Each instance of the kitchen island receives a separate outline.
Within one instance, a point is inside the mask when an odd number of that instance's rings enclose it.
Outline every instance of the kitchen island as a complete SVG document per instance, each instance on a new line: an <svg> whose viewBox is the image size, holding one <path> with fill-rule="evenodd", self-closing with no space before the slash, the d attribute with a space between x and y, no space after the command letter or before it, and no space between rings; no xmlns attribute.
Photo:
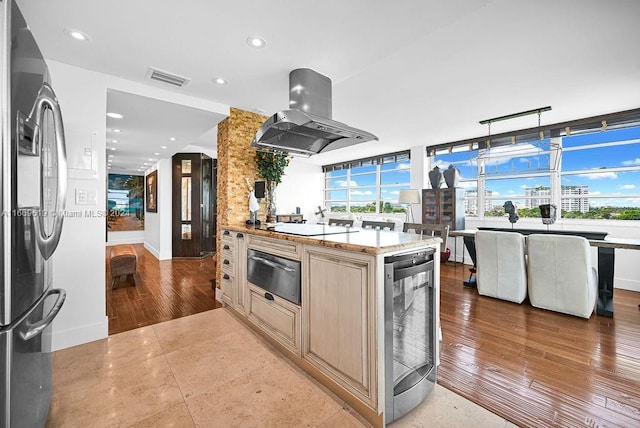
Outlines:
<svg viewBox="0 0 640 428"><path fill-rule="evenodd" d="M439 262L440 238L422 238L416 234L314 225L290 225L271 228L240 225L223 225L220 229L221 250L219 255L221 299L235 315L273 344L295 363L335 393L375 426L382 426L394 419L394 384L398 363L396 354L402 353L428 360L433 368L429 375L432 388L435 378L438 350L437 332L439 328ZM390 269L390 260L408 259L409 263L404 271L425 270L395 283ZM415 334L408 335L417 318L432 319ZM396 331L406 331L399 344L389 341ZM396 325L400 316L409 320L400 329ZM398 292L398 286L406 283L407 291ZM396 304L399 300L402 314L396 314ZM425 363L414 371L425 372ZM412 369L417 362L406 363ZM417 384L416 375L409 381Z"/></svg>

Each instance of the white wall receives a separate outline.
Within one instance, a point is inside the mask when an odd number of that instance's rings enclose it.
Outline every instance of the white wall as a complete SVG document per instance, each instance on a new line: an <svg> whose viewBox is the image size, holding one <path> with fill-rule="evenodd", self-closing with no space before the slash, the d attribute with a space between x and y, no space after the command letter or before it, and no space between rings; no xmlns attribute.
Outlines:
<svg viewBox="0 0 640 428"><path fill-rule="evenodd" d="M157 213L145 212L144 247L161 260L172 259L172 175L171 170L172 160L168 158L159 160L154 167L146 172L147 175L155 170L158 170L157 205Z"/></svg>
<svg viewBox="0 0 640 428"><path fill-rule="evenodd" d="M411 148L410 152L411 160L411 171L410 175L411 185L411 189L416 189L421 190L427 187L427 179L426 179L430 164L425 156L426 152L426 146L417 146ZM412 213L416 223L422 223L422 207L420 203L416 205L412 205ZM420 200L422 200L422 195L420 195Z"/></svg>
<svg viewBox="0 0 640 428"><path fill-rule="evenodd" d="M321 166L310 163L306 158L294 157L285 170L285 173L282 179L282 183L278 186L276 194L276 205L278 214L284 214L295 213L296 207L300 207L301 212L308 223L316 223L316 218L315 213L318 207L323 205L324 174L322 170Z"/></svg>
<svg viewBox="0 0 640 428"><path fill-rule="evenodd" d="M53 258L54 286L64 288L67 292L67 299L60 313L53 323L52 345L54 350L68 347L106 337L108 333L108 322L105 310L105 232L106 170L105 149L107 89L114 89L228 115L229 107L218 103L173 92L48 60L54 88L61 106L67 137L67 149L71 168L69 172L67 206L68 217L65 221L59 247ZM95 203L90 205L76 205L75 194L78 189L95 194ZM162 234L166 228L162 223L156 232Z"/></svg>

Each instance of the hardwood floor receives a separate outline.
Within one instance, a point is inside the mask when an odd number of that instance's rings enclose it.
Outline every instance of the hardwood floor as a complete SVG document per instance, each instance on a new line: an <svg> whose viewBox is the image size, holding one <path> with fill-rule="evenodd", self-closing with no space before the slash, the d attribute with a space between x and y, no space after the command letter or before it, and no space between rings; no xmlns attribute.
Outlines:
<svg viewBox="0 0 640 428"><path fill-rule="evenodd" d="M526 301L521 305L478 295L477 290L463 287L462 282L468 275L468 266L446 262L441 269L441 314L443 337L438 379L439 384L473 401L519 426L640 427L640 293L618 290L614 293L615 318L593 316L588 320L534 308Z"/></svg>
<svg viewBox="0 0 640 428"><path fill-rule="evenodd" d="M211 257L201 260L166 260L160 261L144 248L143 244L133 244L138 258L135 279L136 285L132 286L129 281L121 281L116 289L111 289L111 279L109 261L110 246L106 248L106 302L109 325L109 335L194 314L222 306L215 300L210 280L215 277L215 258Z"/></svg>

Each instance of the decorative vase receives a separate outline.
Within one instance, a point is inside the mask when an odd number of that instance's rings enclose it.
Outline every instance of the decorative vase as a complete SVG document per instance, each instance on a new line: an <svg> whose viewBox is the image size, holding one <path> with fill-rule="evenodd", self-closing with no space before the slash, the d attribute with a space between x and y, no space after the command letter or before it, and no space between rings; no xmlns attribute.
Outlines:
<svg viewBox="0 0 640 428"><path fill-rule="evenodd" d="M428 174L432 189L439 189L442 178L442 173L439 168L438 166L435 166Z"/></svg>
<svg viewBox="0 0 640 428"><path fill-rule="evenodd" d="M266 215L266 223L276 223L276 197L277 181L266 181L265 186L265 193Z"/></svg>
<svg viewBox="0 0 640 428"><path fill-rule="evenodd" d="M447 169L443 171L444 178L448 188L454 188L457 186L459 177L460 174L458 169L456 168L455 168L451 163Z"/></svg>

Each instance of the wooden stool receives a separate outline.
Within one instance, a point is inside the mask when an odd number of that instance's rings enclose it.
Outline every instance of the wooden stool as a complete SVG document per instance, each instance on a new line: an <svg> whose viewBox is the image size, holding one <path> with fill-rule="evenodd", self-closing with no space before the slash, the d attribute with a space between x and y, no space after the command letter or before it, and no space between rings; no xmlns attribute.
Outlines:
<svg viewBox="0 0 640 428"><path fill-rule="evenodd" d="M123 277L130 276L133 285L136 286L134 275L136 273L137 265L137 257L133 245L118 245L112 247L110 251L110 267L112 279L112 289L114 289Z"/></svg>

